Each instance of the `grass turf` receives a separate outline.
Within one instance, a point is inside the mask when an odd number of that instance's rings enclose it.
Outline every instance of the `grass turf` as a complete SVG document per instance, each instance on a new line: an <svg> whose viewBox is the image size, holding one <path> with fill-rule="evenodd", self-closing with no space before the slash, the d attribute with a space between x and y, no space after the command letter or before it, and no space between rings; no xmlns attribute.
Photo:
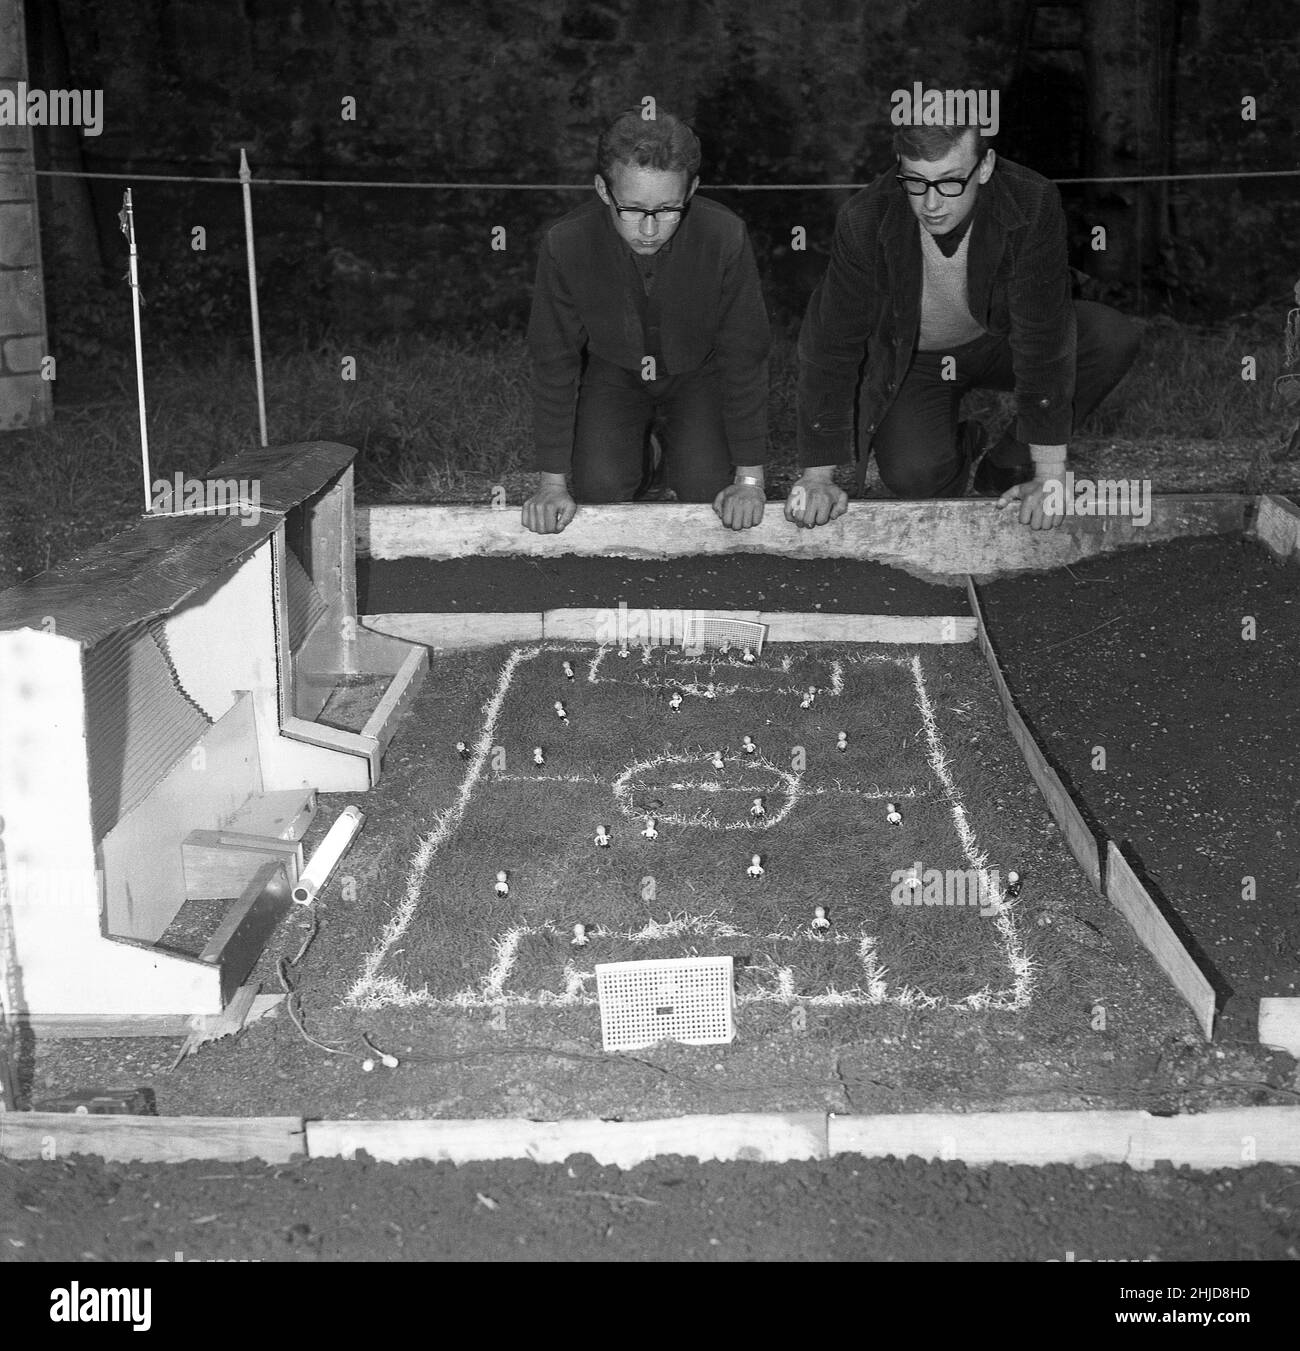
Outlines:
<svg viewBox="0 0 1300 1351"><path fill-rule="evenodd" d="M348 1000L359 1006L590 1003L596 962L723 954L735 956L741 1000L866 1004L896 1002L908 1007L1021 1007L1032 983L1011 914L970 825L967 805L984 797L973 765L955 782L938 726L935 702L952 693L927 681L921 658L822 645L771 649L751 667L734 654L692 659L675 650L647 649L621 661L613 649L551 645L513 650L475 725L457 732L471 746L468 764L451 754L428 767L436 797L451 803L432 823L404 877L391 872L382 884L391 916ZM980 896L940 891L939 878L965 879L980 867L992 887ZM913 893L902 885L903 873L919 863L927 886ZM818 933L810 927L816 905L825 907L832 928ZM591 941L577 949L570 942L574 923L586 925ZM509 896L494 891L498 870L508 872ZM887 801L898 803L903 820L886 821ZM608 849L594 843L601 825L612 838ZM566 681L561 663L568 658L578 678ZM567 722L556 716L555 700L565 701ZM762 798L764 816L750 814L754 798ZM641 833L653 815L658 838ZM765 871L748 875L755 853ZM758 749L741 749L747 733Z"/></svg>

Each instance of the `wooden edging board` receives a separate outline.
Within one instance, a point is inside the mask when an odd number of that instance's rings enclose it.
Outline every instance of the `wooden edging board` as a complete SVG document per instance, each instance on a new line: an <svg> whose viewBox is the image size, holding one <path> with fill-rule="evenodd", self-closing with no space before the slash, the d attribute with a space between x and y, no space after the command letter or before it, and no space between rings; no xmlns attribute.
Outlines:
<svg viewBox="0 0 1300 1351"><path fill-rule="evenodd" d="M1300 1060L1300 997L1265 997L1260 1000L1258 1025L1259 1041L1267 1046L1285 1051Z"/></svg>
<svg viewBox="0 0 1300 1351"><path fill-rule="evenodd" d="M523 528L518 507L393 505L356 509L357 554L380 561L411 557L606 555L638 558L756 552L796 558L839 557L885 562L926 580L959 585L968 574L983 578L1052 568L1123 547L1197 534L1241 533L1255 499L1241 494L1155 494L1150 499L1150 518L1145 524L1130 516L1069 516L1057 530L1027 531L1012 512L999 512L993 498L926 501L885 500L853 502L840 519L811 530L786 522L778 504L770 504L760 525L737 533L721 526L709 505L640 503L582 507L572 523L559 535L539 535Z"/></svg>
<svg viewBox="0 0 1300 1351"><path fill-rule="evenodd" d="M1285 498L1270 494L1261 496L1251 533L1262 541L1279 560L1286 561L1293 557L1300 548L1300 508Z"/></svg>
<svg viewBox="0 0 1300 1351"><path fill-rule="evenodd" d="M1102 888L1099 846L1096 837L1058 775L1048 762L1026 724L1009 689L986 630L982 609L973 579L968 577L967 586L969 602L976 627L976 641L985 658L1009 727L1030 772L1077 862L1095 891L1101 894Z"/></svg>
<svg viewBox="0 0 1300 1351"><path fill-rule="evenodd" d="M1008 688L985 627L983 613L973 580L968 578L968 595L977 626L977 641L989 668L1010 729L1053 817L1090 883L1123 915L1137 937L1188 1004L1206 1039L1212 1038L1216 1002L1214 989L1113 841L1106 839L1106 856L1100 855L1097 839L1055 771L1050 766L1023 719Z"/></svg>
<svg viewBox="0 0 1300 1351"><path fill-rule="evenodd" d="M612 622L619 611L568 607L544 612L440 613L391 613L361 616L361 623L369 629L441 650L468 649L510 642L532 642L572 640L596 641L603 628L613 635ZM766 642L833 642L910 644L971 642L976 636L976 622L968 616L853 615L807 612L716 611L735 619L754 619L768 626ZM668 634L678 611L654 610L631 612L643 626L633 630L630 646L641 645L635 634ZM693 613L712 614L712 609Z"/></svg>
<svg viewBox="0 0 1300 1351"><path fill-rule="evenodd" d="M847 1155L965 1162L969 1165L1063 1163L1080 1166L1119 1162L1141 1171L1162 1160L1199 1169L1234 1168L1260 1163L1300 1166L1300 1107L1248 1107L1166 1118L1139 1111L932 1113L841 1117L816 1113L707 1115L618 1123L595 1120L530 1121L514 1119L398 1121L304 1121L298 1118L167 1118L0 1112L0 1157L47 1160L80 1153L115 1161L262 1160L276 1164L302 1158L353 1158L359 1150L380 1161L425 1160L462 1163L515 1159L554 1164L578 1153L624 1169L669 1154L706 1160L776 1163Z"/></svg>
<svg viewBox="0 0 1300 1351"><path fill-rule="evenodd" d="M259 1159L272 1163L284 1163L305 1153L304 1123L300 1117L248 1118L91 1115L57 1112L0 1112L0 1157L23 1159L54 1159L81 1152L112 1161L181 1162L194 1159L229 1160Z"/></svg>
<svg viewBox="0 0 1300 1351"><path fill-rule="evenodd" d="M1110 902L1125 918L1136 935L1187 1002L1208 1040L1212 1036L1216 1002L1215 989L1181 941L1113 840L1107 842L1106 894Z"/></svg>

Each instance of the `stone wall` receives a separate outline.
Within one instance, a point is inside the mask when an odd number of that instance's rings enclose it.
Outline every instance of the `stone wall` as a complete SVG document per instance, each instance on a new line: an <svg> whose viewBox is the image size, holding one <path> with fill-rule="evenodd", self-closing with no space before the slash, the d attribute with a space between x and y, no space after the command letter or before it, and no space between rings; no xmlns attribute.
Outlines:
<svg viewBox="0 0 1300 1351"><path fill-rule="evenodd" d="M0 430L42 425L51 419L51 382L41 376L47 341L39 230L31 128L24 126L0 126ZM27 77L22 0L0 0L0 88L13 89Z"/></svg>

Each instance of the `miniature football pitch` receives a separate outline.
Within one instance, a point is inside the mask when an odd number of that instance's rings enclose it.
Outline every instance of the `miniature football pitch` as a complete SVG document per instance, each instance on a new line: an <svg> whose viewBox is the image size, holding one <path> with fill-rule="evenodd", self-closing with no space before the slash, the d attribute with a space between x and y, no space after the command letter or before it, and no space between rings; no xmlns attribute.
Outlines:
<svg viewBox="0 0 1300 1351"><path fill-rule="evenodd" d="M1034 975L1003 880L1018 860L987 856L988 773L965 751L959 690L941 663L928 673L925 650L820 644L771 646L750 662L737 650L694 655L679 650L553 643L515 647L441 740L446 752L427 765L428 801L439 801L403 869L389 865L367 885L367 912L388 914L343 1002L357 1009L584 1006L596 1004L596 963L714 955L734 957L737 1007L752 1003L1020 1010L1032 999Z"/></svg>

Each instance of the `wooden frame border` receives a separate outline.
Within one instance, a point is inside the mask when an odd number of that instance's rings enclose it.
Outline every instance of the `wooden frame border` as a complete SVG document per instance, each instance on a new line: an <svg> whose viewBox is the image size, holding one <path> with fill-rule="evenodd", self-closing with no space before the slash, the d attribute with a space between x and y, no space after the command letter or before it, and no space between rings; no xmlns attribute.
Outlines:
<svg viewBox="0 0 1300 1351"><path fill-rule="evenodd" d="M969 1166L1121 1163L1145 1171L1161 1160L1198 1169L1247 1167L1256 1163L1300 1165L1300 1107L1248 1107L1168 1118L1137 1111L929 1113L841 1117L816 1113L705 1115L621 1123L576 1119L540 1123L521 1119L306 1121L299 1117L235 1118L84 1116L66 1113L0 1112L0 1158L31 1159L89 1154L113 1161L262 1160L280 1164L301 1158L352 1157L361 1149L380 1161L425 1160L460 1163L512 1159L554 1164L580 1153L624 1169L667 1153L707 1160L782 1162L848 1155L966 1162Z"/></svg>
<svg viewBox="0 0 1300 1351"><path fill-rule="evenodd" d="M840 519L816 529L801 529L786 522L778 504L770 504L760 525L738 533L724 529L708 505L642 503L584 507L561 535L538 535L521 527L518 507L398 505L357 508L357 554L382 561L410 557L447 559L474 556L553 556L565 554L644 557L760 552L795 558L856 558L888 563L924 580L959 586L968 574L984 580L1017 572L1043 570L1123 547L1197 534L1242 533L1257 499L1240 494L1161 494L1151 497L1151 519L1145 526L1125 517L1071 517L1055 531L1031 532L1011 512L998 512L993 498L922 501L887 500L854 502Z"/></svg>
<svg viewBox="0 0 1300 1351"><path fill-rule="evenodd" d="M1300 546L1300 507L1275 493L1261 496L1250 534L1260 540L1278 560L1284 562L1294 557Z"/></svg>
<svg viewBox="0 0 1300 1351"><path fill-rule="evenodd" d="M982 608L973 579L967 579L969 601L977 630L977 642L985 658L1009 728L1032 776L1075 858L1094 890L1100 894L1103 890L1101 860L1098 838L1056 772L1047 761L1019 710L1004 677L986 628Z"/></svg>
<svg viewBox="0 0 1300 1351"><path fill-rule="evenodd" d="M593 641L618 613L616 609L568 608L540 612L436 613L393 613L362 616L360 622L370 629L438 650L458 650L506 643L574 640ZM827 614L807 612L716 611L731 618L756 620L768 626L767 642L956 643L975 641L977 625L971 616L922 616ZM684 612L665 610L636 611L649 618L653 632L667 635L671 630L672 618Z"/></svg>

